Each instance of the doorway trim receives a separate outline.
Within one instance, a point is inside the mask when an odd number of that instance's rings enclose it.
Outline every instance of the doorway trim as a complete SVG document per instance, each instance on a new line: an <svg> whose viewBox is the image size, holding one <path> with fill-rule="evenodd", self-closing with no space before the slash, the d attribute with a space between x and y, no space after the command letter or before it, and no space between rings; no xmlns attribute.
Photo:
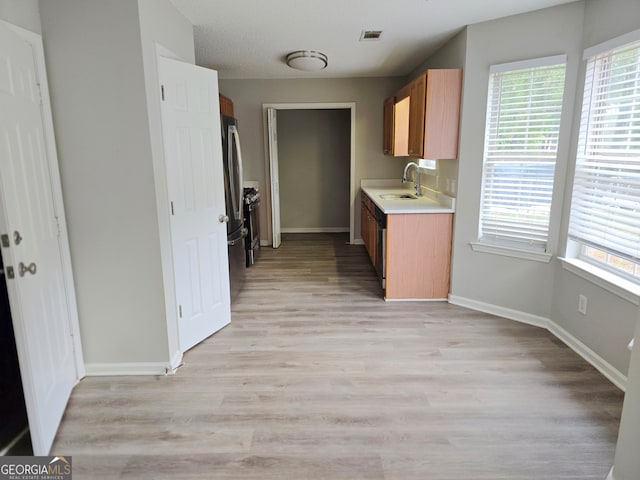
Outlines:
<svg viewBox="0 0 640 480"><path fill-rule="evenodd" d="M280 110L312 110L335 109L343 109L350 110L350 215L349 238L350 245L355 243L355 204L357 189L355 182L355 126L356 102L328 102L326 103L271 103L262 105L263 115L263 126L265 161L266 196L268 209L268 217L272 222L267 222L268 228L267 227L268 238L273 238L272 224L274 212L272 208L271 179L271 158L269 141L268 122L268 109L272 108L277 111Z"/></svg>

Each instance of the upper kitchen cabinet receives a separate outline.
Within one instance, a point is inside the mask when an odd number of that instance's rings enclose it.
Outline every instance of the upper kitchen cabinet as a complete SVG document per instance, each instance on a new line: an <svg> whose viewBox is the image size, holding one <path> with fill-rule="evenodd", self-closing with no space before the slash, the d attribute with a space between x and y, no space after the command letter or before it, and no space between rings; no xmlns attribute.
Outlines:
<svg viewBox="0 0 640 480"><path fill-rule="evenodd" d="M427 70L426 81L426 87L424 125L421 151L411 155L419 158L440 159L456 159L458 154L458 139L462 82L462 69L457 69Z"/></svg>
<svg viewBox="0 0 640 480"><path fill-rule="evenodd" d="M394 114L392 121L393 127L389 126L387 115L389 98L385 103L385 146L384 153L396 156L408 156L418 158L441 159L453 159L457 158L462 79L462 69L430 69L407 85L395 95ZM386 151L387 139L388 135L393 135L393 151Z"/></svg>
<svg viewBox="0 0 640 480"><path fill-rule="evenodd" d="M220 111L222 115L232 117L234 116L234 110L233 101L229 98L219 93L219 99Z"/></svg>

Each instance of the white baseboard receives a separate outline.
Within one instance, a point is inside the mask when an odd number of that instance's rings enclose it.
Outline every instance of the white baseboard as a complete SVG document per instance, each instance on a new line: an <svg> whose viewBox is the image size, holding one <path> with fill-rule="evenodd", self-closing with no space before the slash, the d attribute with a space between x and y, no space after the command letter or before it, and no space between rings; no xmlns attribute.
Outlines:
<svg viewBox="0 0 640 480"><path fill-rule="evenodd" d="M352 244L355 245L364 245L364 241L360 238L356 239L355 238Z"/></svg>
<svg viewBox="0 0 640 480"><path fill-rule="evenodd" d="M456 305L506 318L512 320L531 325L547 329L549 324L550 320L546 318L511 309L466 298L453 295L449 295L449 303Z"/></svg>
<svg viewBox="0 0 640 480"><path fill-rule="evenodd" d="M346 233L350 232L349 227L321 227L317 228L313 227L305 228L294 228L281 228L281 233Z"/></svg>
<svg viewBox="0 0 640 480"><path fill-rule="evenodd" d="M165 375L170 366L166 363L160 362L133 362L131 363L90 363L86 364L86 372L87 376L110 376L133 375Z"/></svg>
<svg viewBox="0 0 640 480"><path fill-rule="evenodd" d="M267 240L260 240L260 246L271 246L272 244L272 242Z"/></svg>
<svg viewBox="0 0 640 480"><path fill-rule="evenodd" d="M607 378L622 391L626 391L627 381L627 377L574 336L563 328L555 323L551 321L548 330L583 358Z"/></svg>
<svg viewBox="0 0 640 480"><path fill-rule="evenodd" d="M615 385L623 391L626 391L627 380L626 376L573 335L558 325L550 319L507 308L502 307L454 295L449 295L449 303L498 316L512 320L546 329L590 364Z"/></svg>

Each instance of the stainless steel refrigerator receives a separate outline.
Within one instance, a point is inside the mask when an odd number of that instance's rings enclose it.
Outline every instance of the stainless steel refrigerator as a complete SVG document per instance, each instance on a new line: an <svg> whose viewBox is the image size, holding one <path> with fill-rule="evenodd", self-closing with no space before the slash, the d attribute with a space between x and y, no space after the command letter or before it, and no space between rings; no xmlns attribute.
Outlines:
<svg viewBox="0 0 640 480"><path fill-rule="evenodd" d="M244 284L246 269L244 242L247 232L243 222L243 172L241 151L236 118L223 116L221 122L225 185L226 215L230 282L231 302L233 303Z"/></svg>

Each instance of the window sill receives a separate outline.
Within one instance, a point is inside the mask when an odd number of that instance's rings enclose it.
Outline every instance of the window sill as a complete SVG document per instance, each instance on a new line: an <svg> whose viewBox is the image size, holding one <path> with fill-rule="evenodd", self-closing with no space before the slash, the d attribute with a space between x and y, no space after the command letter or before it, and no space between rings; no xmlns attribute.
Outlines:
<svg viewBox="0 0 640 480"><path fill-rule="evenodd" d="M589 263L575 258L559 258L564 269L636 305L640 305L640 286L630 281L624 279L614 274Z"/></svg>
<svg viewBox="0 0 640 480"><path fill-rule="evenodd" d="M518 248L501 246L475 242L470 242L470 245L473 251L498 255L516 258L543 263L549 263L552 257L551 254L544 252L539 252Z"/></svg>

